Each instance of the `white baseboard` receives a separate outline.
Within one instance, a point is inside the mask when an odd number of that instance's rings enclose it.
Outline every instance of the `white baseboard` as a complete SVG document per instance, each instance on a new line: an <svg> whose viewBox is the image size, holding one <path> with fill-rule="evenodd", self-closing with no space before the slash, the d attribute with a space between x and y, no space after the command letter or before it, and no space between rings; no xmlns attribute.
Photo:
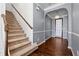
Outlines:
<svg viewBox="0 0 79 59"><path fill-rule="evenodd" d="M46 40L47 40L52 37L54 36L51 36L45 39Z"/></svg>
<svg viewBox="0 0 79 59"><path fill-rule="evenodd" d="M70 47L67 48L71 49L73 56L78 56L79 56L79 52L78 50L76 55L75 54L72 48Z"/></svg>
<svg viewBox="0 0 79 59"><path fill-rule="evenodd" d="M75 55L75 54L72 48L73 47L68 46L69 50L70 48L73 55L74 57Z"/></svg>
<svg viewBox="0 0 79 59"><path fill-rule="evenodd" d="M45 43L45 40L43 41L36 45L38 45L39 46L44 43Z"/></svg>
<svg viewBox="0 0 79 59"><path fill-rule="evenodd" d="M52 37L53 36L51 36L49 37L38 44L37 45L39 46L44 43L47 42L45 41Z"/></svg>

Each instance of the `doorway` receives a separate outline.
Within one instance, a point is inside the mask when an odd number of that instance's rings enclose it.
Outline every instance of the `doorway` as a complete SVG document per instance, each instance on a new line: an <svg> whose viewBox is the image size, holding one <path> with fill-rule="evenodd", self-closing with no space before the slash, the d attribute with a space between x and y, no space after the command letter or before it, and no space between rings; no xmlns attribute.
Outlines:
<svg viewBox="0 0 79 59"><path fill-rule="evenodd" d="M56 37L62 37L63 39L63 18L58 18L60 19L55 19L55 31L56 29L55 33Z"/></svg>
<svg viewBox="0 0 79 59"><path fill-rule="evenodd" d="M65 39L68 39L68 13L66 9L57 9L59 10L55 10L47 13L45 17L45 39L49 38L50 37L61 37ZM49 30L50 30L50 31L49 32ZM52 33L52 34L51 35L51 33Z"/></svg>

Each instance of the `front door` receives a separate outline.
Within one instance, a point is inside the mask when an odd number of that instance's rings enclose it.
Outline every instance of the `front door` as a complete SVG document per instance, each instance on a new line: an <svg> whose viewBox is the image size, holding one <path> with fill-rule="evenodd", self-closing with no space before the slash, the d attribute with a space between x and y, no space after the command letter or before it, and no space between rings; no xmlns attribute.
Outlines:
<svg viewBox="0 0 79 59"><path fill-rule="evenodd" d="M56 28L56 37L63 37L63 22L62 24L63 20L64 19L56 19L56 24L55 22Z"/></svg>

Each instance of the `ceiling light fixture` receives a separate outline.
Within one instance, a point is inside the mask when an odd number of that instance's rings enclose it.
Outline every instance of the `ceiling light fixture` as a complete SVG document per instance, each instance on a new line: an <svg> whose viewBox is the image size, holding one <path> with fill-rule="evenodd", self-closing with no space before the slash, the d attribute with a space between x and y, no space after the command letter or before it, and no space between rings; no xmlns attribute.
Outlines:
<svg viewBox="0 0 79 59"><path fill-rule="evenodd" d="M38 7L37 5L36 10L39 11L39 6Z"/></svg>
<svg viewBox="0 0 79 59"><path fill-rule="evenodd" d="M56 14L55 19L58 19L59 17L59 15L57 15Z"/></svg>

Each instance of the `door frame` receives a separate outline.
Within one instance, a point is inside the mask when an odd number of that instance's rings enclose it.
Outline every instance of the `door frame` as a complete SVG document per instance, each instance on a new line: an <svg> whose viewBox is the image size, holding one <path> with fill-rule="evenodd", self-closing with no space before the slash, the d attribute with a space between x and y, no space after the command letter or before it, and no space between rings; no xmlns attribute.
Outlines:
<svg viewBox="0 0 79 59"><path fill-rule="evenodd" d="M55 35L56 35L56 20L57 20L61 19L62 21L62 33L61 37L63 38L63 18L57 18L59 19L55 19ZM55 36L55 37L56 37L56 36Z"/></svg>

